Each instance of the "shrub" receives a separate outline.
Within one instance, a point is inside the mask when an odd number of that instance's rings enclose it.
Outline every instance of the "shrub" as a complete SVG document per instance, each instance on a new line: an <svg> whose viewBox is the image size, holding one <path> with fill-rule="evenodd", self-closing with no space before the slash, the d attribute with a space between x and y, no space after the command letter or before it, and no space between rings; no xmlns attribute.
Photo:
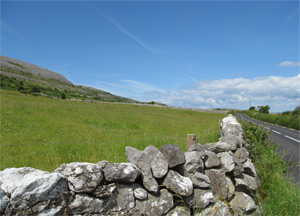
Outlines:
<svg viewBox="0 0 300 216"><path fill-rule="evenodd" d="M66 96L63 92L61 95L61 99L66 99Z"/></svg>

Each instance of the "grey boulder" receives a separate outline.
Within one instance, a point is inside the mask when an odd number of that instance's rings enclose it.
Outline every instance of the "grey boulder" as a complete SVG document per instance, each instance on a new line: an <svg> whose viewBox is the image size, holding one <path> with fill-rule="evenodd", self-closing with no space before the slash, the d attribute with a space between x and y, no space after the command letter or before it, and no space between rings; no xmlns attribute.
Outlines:
<svg viewBox="0 0 300 216"><path fill-rule="evenodd" d="M9 202L9 199L1 189L0 190L0 215L3 211L4 213L4 211L6 207Z"/></svg>
<svg viewBox="0 0 300 216"><path fill-rule="evenodd" d="M9 168L4 170L0 172L0 187L2 195L1 204L2 209L2 202L4 205L7 201L6 196L11 198L9 202L12 208L21 211L24 209L27 209L41 202L50 200L55 199L60 199L64 192L68 191L67 179L60 174L56 173L50 173L32 168L28 167L21 168ZM5 194L4 196L3 191Z"/></svg>
<svg viewBox="0 0 300 216"><path fill-rule="evenodd" d="M226 200L229 200L230 196L229 190L229 186L228 182L226 178L225 172L220 170L214 169L209 169L211 170L206 170L205 173L209 178L210 180L210 186L212 190L214 196L215 202L218 198L222 198Z"/></svg>
<svg viewBox="0 0 300 216"><path fill-rule="evenodd" d="M217 156L219 157L221 165L221 170L222 170L227 173L227 172L231 172L234 168L235 167L235 163L234 163L232 155L228 152L220 152L222 153L218 153Z"/></svg>
<svg viewBox="0 0 300 216"><path fill-rule="evenodd" d="M145 200L136 200L136 209L138 209L140 213L140 215L147 215L152 216L163 215L167 213L174 205L173 200L173 195L166 189L161 189L159 194L156 195L148 194L148 198Z"/></svg>
<svg viewBox="0 0 300 216"><path fill-rule="evenodd" d="M207 168L207 169L216 167L220 166L220 160L216 153L215 153L211 151L207 151L207 157L205 161L205 168Z"/></svg>
<svg viewBox="0 0 300 216"><path fill-rule="evenodd" d="M242 163L246 161L249 156L249 154L246 148L242 147L243 148L238 148L235 153L235 155L239 158Z"/></svg>
<svg viewBox="0 0 300 216"><path fill-rule="evenodd" d="M95 191L92 192L92 195L98 198L106 198L112 195L112 194L116 188L118 186L114 183L110 183L112 184L104 185L100 184L95 190Z"/></svg>
<svg viewBox="0 0 300 216"><path fill-rule="evenodd" d="M185 152L185 160L184 169L185 173L192 173L192 174L196 172L203 172L204 170L204 163L201 157L201 154L196 151L193 151L189 152Z"/></svg>
<svg viewBox="0 0 300 216"><path fill-rule="evenodd" d="M169 170L169 171L162 184L163 185L167 187L168 189L172 190L177 193L183 196L190 196L193 192L193 184L190 178L182 176L180 174L173 170Z"/></svg>
<svg viewBox="0 0 300 216"><path fill-rule="evenodd" d="M133 147L128 146L127 145L126 150L127 161L130 163L136 164L137 159L143 154L143 151L141 151Z"/></svg>
<svg viewBox="0 0 300 216"><path fill-rule="evenodd" d="M140 185L140 184L136 183L132 185L134 191L132 192L134 192L134 196L136 199L143 200L147 199L148 195L147 191Z"/></svg>
<svg viewBox="0 0 300 216"><path fill-rule="evenodd" d="M231 145L227 144L229 143L223 142L218 142L214 143L208 143L204 145L205 148L210 151L217 153L223 152L227 152L227 151L231 150Z"/></svg>
<svg viewBox="0 0 300 216"><path fill-rule="evenodd" d="M163 154L167 160L168 162L169 168L172 168L178 165L186 163L185 162L185 157L184 153L180 147L176 145L172 144L169 144L162 146L160 150Z"/></svg>
<svg viewBox="0 0 300 216"><path fill-rule="evenodd" d="M189 205L190 208L197 209L203 209L209 205L211 203L213 203L213 194L211 190L195 189L194 188L194 192L191 196L187 197L184 198L185 202Z"/></svg>
<svg viewBox="0 0 300 216"><path fill-rule="evenodd" d="M231 199L230 205L231 203L232 208L237 215L245 215L245 213L246 211L246 214L251 212L255 211L257 207L253 199L248 195L244 193L240 192L236 192L234 197L232 201Z"/></svg>
<svg viewBox="0 0 300 216"><path fill-rule="evenodd" d="M153 177L151 169L150 160L149 155L143 152L137 160L136 162L136 166L140 169L142 178L143 180L143 184L146 189L147 190L151 192L157 193L159 189L159 186L155 178Z"/></svg>
<svg viewBox="0 0 300 216"><path fill-rule="evenodd" d="M210 181L209 177L199 172L197 172L189 177L191 178L194 188L206 188L210 187Z"/></svg>
<svg viewBox="0 0 300 216"><path fill-rule="evenodd" d="M105 210L105 201L100 199L98 199L91 197L86 194L76 194L74 200L69 204L69 208L70 212L69 213L73 215L74 214L99 214Z"/></svg>
<svg viewBox="0 0 300 216"><path fill-rule="evenodd" d="M106 167L103 170L106 181L111 182L130 183L136 182L135 181L140 174L140 170L135 166L137 165L130 163L107 163Z"/></svg>
<svg viewBox="0 0 300 216"><path fill-rule="evenodd" d="M106 199L106 211L119 211L127 209L131 209L135 207L135 202L133 189L131 185L123 184L118 184L116 189L109 198Z"/></svg>
<svg viewBox="0 0 300 216"><path fill-rule="evenodd" d="M56 173L60 173L68 179L68 183L70 190L74 191L75 192L91 192L96 189L96 187L100 184L103 179L103 175L101 169L101 167L96 164L91 163L79 162L74 162L67 164L63 164L58 168L55 171Z"/></svg>
<svg viewBox="0 0 300 216"><path fill-rule="evenodd" d="M191 214L191 213L190 209L183 206L176 206L175 208L168 212L166 216L190 216Z"/></svg>
<svg viewBox="0 0 300 216"><path fill-rule="evenodd" d="M156 178L161 178L165 176L168 171L168 162L165 157L155 146L151 145L147 147L146 148L144 151L147 155L148 154L150 160L150 164L153 176Z"/></svg>

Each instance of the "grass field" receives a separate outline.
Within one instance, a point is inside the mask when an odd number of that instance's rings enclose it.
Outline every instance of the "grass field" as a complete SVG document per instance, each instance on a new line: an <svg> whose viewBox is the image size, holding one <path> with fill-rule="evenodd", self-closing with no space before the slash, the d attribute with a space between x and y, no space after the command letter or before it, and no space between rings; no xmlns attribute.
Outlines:
<svg viewBox="0 0 300 216"><path fill-rule="evenodd" d="M142 150L149 145L161 146L167 144L177 144L186 151L186 134L192 133L198 135L200 143L217 142L220 133L219 128L219 122L225 115L173 109L123 104L95 103L72 101L33 96L26 96L16 91L0 90L1 102L1 114L0 118L1 128L0 170L10 167L16 167L29 166L43 170L52 171L61 164L76 161L97 162L101 160L107 160L111 162L126 162L125 147L132 146Z"/></svg>

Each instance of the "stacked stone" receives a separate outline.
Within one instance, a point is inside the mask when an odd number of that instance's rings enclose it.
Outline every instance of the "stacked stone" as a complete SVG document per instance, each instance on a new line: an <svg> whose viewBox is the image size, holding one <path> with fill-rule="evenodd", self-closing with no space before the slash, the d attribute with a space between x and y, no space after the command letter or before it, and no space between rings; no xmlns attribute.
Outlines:
<svg viewBox="0 0 300 216"><path fill-rule="evenodd" d="M205 145L195 144L184 153L179 146L171 144L165 145L158 149L154 146L149 146L143 151L130 147L126 147L126 154L128 163L110 163L106 161L101 161L97 164L76 162L61 165L54 173L45 172L31 168L10 168L0 172L0 214L5 215L32 215L36 214L45 215L174 215L259 215L258 209L253 199L259 183L255 168L248 156L247 150L243 147L244 143L241 126L233 116L228 116L221 121L221 137L218 143L210 143Z"/></svg>

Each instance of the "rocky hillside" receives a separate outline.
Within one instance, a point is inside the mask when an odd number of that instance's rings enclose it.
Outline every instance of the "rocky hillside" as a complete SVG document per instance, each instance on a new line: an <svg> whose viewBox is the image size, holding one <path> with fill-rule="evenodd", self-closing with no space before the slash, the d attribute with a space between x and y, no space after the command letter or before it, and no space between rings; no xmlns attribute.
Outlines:
<svg viewBox="0 0 300 216"><path fill-rule="evenodd" d="M27 79L33 76L37 79L39 78L42 79L53 79L63 83L74 85L62 75L36 65L25 62L12 58L4 56L0 57L1 70L1 74L2 74L19 78L26 79Z"/></svg>
<svg viewBox="0 0 300 216"><path fill-rule="evenodd" d="M60 97L64 99L76 99L91 100L113 102L140 103L140 102L130 99L114 95L104 91L94 88L86 86L75 85L67 79L62 75L57 73L33 64L25 62L12 58L0 55L0 63L1 67L0 72L0 85L2 89L16 90L21 92L25 94L30 94L46 96L53 97Z"/></svg>

